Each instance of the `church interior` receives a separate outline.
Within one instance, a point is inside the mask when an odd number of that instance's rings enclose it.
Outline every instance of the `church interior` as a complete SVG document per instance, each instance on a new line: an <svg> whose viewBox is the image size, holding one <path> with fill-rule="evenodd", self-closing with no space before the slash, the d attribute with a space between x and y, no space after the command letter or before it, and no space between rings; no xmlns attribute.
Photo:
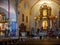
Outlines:
<svg viewBox="0 0 60 45"><path fill-rule="evenodd" d="M23 30L27 32L30 32L30 33L34 31L32 30L33 27L35 32L37 32L39 30L40 31L40 30L42 31L45 32L45 31L51 31L52 30L52 31L57 31L59 29L60 26L59 26L59 23L60 21L59 20L60 20L59 14L60 15L60 4L58 0L33 0L32 2L31 0L27 1L27 0L24 1L21 1L20 3L18 3L18 25L20 27L21 30L20 30L20 32L23 32ZM23 27L22 25L24 24L25 28L23 29L22 27ZM23 24L22 23L23 23ZM25 30L24 29L25 29Z"/></svg>
<svg viewBox="0 0 60 45"><path fill-rule="evenodd" d="M5 37L3 38L7 37L11 37L11 38L15 37L18 38L16 37L20 38L18 37L22 38L29 37L29 38L36 37L37 39L40 38L38 39L51 38L58 38L56 39L60 38L60 0L0 0L0 37Z"/></svg>

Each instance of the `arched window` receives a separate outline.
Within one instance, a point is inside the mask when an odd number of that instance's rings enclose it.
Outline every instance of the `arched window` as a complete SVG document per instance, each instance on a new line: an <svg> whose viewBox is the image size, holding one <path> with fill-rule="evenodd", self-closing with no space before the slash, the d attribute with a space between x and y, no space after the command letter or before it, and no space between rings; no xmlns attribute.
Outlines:
<svg viewBox="0 0 60 45"><path fill-rule="evenodd" d="M24 23L24 14L22 14L22 20Z"/></svg>

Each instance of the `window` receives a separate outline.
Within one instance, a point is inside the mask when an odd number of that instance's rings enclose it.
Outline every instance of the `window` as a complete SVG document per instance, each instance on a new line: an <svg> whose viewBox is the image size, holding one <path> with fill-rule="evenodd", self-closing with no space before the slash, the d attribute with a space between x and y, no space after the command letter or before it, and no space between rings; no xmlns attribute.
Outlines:
<svg viewBox="0 0 60 45"><path fill-rule="evenodd" d="M28 23L28 16L26 16L26 23Z"/></svg>
<svg viewBox="0 0 60 45"><path fill-rule="evenodd" d="M24 10L26 10L26 3L24 3Z"/></svg>
<svg viewBox="0 0 60 45"><path fill-rule="evenodd" d="M24 14L22 14L22 20L24 23Z"/></svg>

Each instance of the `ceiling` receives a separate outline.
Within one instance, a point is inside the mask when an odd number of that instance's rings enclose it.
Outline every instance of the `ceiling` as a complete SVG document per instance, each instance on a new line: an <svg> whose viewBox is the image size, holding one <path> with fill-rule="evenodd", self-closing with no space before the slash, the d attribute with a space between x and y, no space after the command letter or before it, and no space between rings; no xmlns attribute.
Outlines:
<svg viewBox="0 0 60 45"><path fill-rule="evenodd" d="M35 4L39 2L41 0L21 0L26 2L30 4L28 5L32 8ZM50 0L53 1L59 5L60 5L60 0Z"/></svg>
<svg viewBox="0 0 60 45"><path fill-rule="evenodd" d="M33 6L41 0L30 0L29 2L31 5L32 6ZM59 5L60 5L60 0L50 0L53 1Z"/></svg>
<svg viewBox="0 0 60 45"><path fill-rule="evenodd" d="M60 0L51 0L53 1L60 5Z"/></svg>
<svg viewBox="0 0 60 45"><path fill-rule="evenodd" d="M27 4L29 8L29 9L33 10L31 9L38 3L40 3L38 2L42 0L23 0L18 2L20 3L19 4L23 1L24 2L25 1ZM58 4L59 8L60 6L60 0L50 0L52 1ZM21 5L17 6L20 7L20 6ZM45 1L46 0L44 0L44 1ZM58 8L58 7L57 6L57 8ZM48 0L48 1L49 1L49 0Z"/></svg>

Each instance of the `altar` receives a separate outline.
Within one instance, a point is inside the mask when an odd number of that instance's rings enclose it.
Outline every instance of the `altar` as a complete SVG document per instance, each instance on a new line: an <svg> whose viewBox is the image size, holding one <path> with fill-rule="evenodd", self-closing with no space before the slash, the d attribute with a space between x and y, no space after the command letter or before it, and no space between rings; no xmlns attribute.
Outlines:
<svg viewBox="0 0 60 45"><path fill-rule="evenodd" d="M48 30L53 28L53 27L56 28L57 24L56 22L58 18L56 15L52 15L51 11L52 11L51 7L50 7L46 4L44 2L44 4L40 6L40 15L39 15L35 17L34 16L35 24L35 28L38 29ZM49 28L50 29L48 29L48 28Z"/></svg>
<svg viewBox="0 0 60 45"><path fill-rule="evenodd" d="M0 36L5 36L5 30L9 30L8 29L9 20L5 17L7 16L2 12L0 12Z"/></svg>

